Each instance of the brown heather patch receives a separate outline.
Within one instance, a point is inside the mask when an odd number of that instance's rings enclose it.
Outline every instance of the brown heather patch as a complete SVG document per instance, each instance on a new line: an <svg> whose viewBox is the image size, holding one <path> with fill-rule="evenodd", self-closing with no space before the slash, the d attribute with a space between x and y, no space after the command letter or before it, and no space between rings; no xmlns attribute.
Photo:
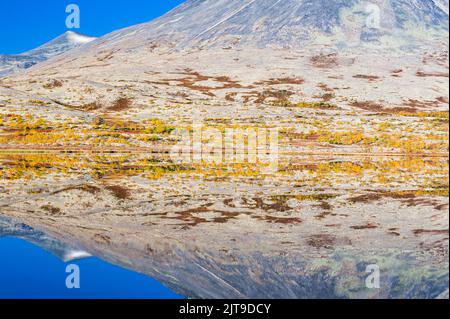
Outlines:
<svg viewBox="0 0 450 319"><path fill-rule="evenodd" d="M314 56L313 56L309 59L313 66L320 68L330 68L334 67L338 65L337 54L333 53L334 54L327 54L329 55L322 54Z"/></svg>
<svg viewBox="0 0 450 319"><path fill-rule="evenodd" d="M314 235L308 238L307 240L307 244L312 247L319 249L320 248L331 249L333 248L336 241L336 239L334 236L327 234L317 234L319 235Z"/></svg>
<svg viewBox="0 0 450 319"><path fill-rule="evenodd" d="M294 92L286 90L268 90L263 92L261 96L260 94L260 98L256 102L264 103L267 98L273 98L282 103L286 101L288 101L289 97L293 95L295 93Z"/></svg>
<svg viewBox="0 0 450 319"><path fill-rule="evenodd" d="M81 66L80 69L89 68L104 67L110 66L110 64L93 64L89 65Z"/></svg>
<svg viewBox="0 0 450 319"><path fill-rule="evenodd" d="M323 101L321 102L328 102L335 98L334 89L330 88L327 84L323 83L320 83L316 86L325 92L325 93L316 97L319 98Z"/></svg>
<svg viewBox="0 0 450 319"><path fill-rule="evenodd" d="M196 216L196 214L210 212L209 207L212 205L204 205L199 207L186 210L173 213L177 216L173 217L166 216L168 215L168 213L152 214L152 216L158 216L163 219L172 220L178 220L184 223L178 225L184 225L183 229L189 229L190 227L194 227L204 223L208 223L207 219Z"/></svg>
<svg viewBox="0 0 450 319"><path fill-rule="evenodd" d="M435 99L437 100L437 101L444 104L449 104L449 99L446 97L439 97Z"/></svg>
<svg viewBox="0 0 450 319"><path fill-rule="evenodd" d="M401 77L401 75L403 72L403 70L401 69L396 69L391 71L391 76L394 77Z"/></svg>
<svg viewBox="0 0 450 319"><path fill-rule="evenodd" d="M420 198L409 198L402 201L409 207L422 206L428 206L440 211L447 210L448 206L448 204L441 204L437 201L428 199Z"/></svg>
<svg viewBox="0 0 450 319"><path fill-rule="evenodd" d="M170 86L171 84L168 80L152 81L145 80L147 81L143 81L142 83L158 85Z"/></svg>
<svg viewBox="0 0 450 319"><path fill-rule="evenodd" d="M118 199L126 199L130 198L130 190L124 187L117 185L113 185L105 187L108 190L113 193L114 196Z"/></svg>
<svg viewBox="0 0 450 319"><path fill-rule="evenodd" d="M320 98L324 103L329 102L335 98L335 95L332 93L326 93L321 95L315 96L313 97L316 98Z"/></svg>
<svg viewBox="0 0 450 319"><path fill-rule="evenodd" d="M320 83L316 86L326 92L331 92L335 91L326 84L321 82L322 83Z"/></svg>
<svg viewBox="0 0 450 319"><path fill-rule="evenodd" d="M434 207L436 210L443 211L448 211L449 209L449 204L441 204L437 205Z"/></svg>
<svg viewBox="0 0 450 319"><path fill-rule="evenodd" d="M345 78L342 76L328 76L329 79L339 80L343 80Z"/></svg>
<svg viewBox="0 0 450 319"><path fill-rule="evenodd" d="M416 74L416 76L421 77L449 77L449 73L441 72L433 72L417 71Z"/></svg>
<svg viewBox="0 0 450 319"><path fill-rule="evenodd" d="M395 108L384 109L384 112L387 113L395 114L400 113L408 113L412 114L417 113L418 110L412 107L393 107Z"/></svg>
<svg viewBox="0 0 450 319"><path fill-rule="evenodd" d="M379 226L373 223L366 223L368 224L361 225L351 226L350 228L357 230L374 229L378 228Z"/></svg>
<svg viewBox="0 0 450 319"><path fill-rule="evenodd" d="M366 195L362 195L354 197L349 199L350 202L355 203L368 203L373 201L377 201L383 198L382 197L380 194L364 194Z"/></svg>
<svg viewBox="0 0 450 319"><path fill-rule="evenodd" d="M59 87L62 87L63 86L63 82L59 80L54 79L54 80L48 83L43 85L44 88L47 89L51 89Z"/></svg>
<svg viewBox="0 0 450 319"><path fill-rule="evenodd" d="M275 100L275 104L278 106L290 106L289 97L295 93L288 90L281 90L269 89L261 92L257 91L253 91L247 92L242 96L244 103L247 103L252 100L258 104L265 104L266 100L271 99Z"/></svg>
<svg viewBox="0 0 450 319"><path fill-rule="evenodd" d="M62 193L73 190L78 190L90 193L91 194L97 194L100 190L98 187L85 184L87 185L78 185L65 188L51 193L51 195L55 195L61 193Z"/></svg>
<svg viewBox="0 0 450 319"><path fill-rule="evenodd" d="M244 86L227 76L215 76L217 77L206 76L194 71L191 69L186 69L180 74L185 75L185 77L176 79L164 79L158 82L153 82L147 81L147 83L165 85L171 85L170 82L177 82L177 86L200 92L206 95L212 97L216 95L212 91L227 89L231 89L236 88L236 89L247 88L253 88L253 86ZM216 87L211 87L203 85L198 85L197 82L207 81L205 80L212 80L218 82L222 84L222 86Z"/></svg>
<svg viewBox="0 0 450 319"><path fill-rule="evenodd" d="M91 103L80 106L82 107L77 108L84 111L92 111L97 110L103 107L99 104L100 103L94 102L92 103Z"/></svg>
<svg viewBox="0 0 450 319"><path fill-rule="evenodd" d="M268 80L260 81L255 83L255 85L278 85L285 84L300 85L305 83L305 81L303 78L299 77L285 77L283 78L272 78Z"/></svg>
<svg viewBox="0 0 450 319"><path fill-rule="evenodd" d="M235 97L236 99L237 93L235 92L231 92L233 93L227 93L225 97L225 100L231 102L235 102Z"/></svg>
<svg viewBox="0 0 450 319"><path fill-rule="evenodd" d="M333 207L327 202L324 201L322 202L317 206L324 210L331 210Z"/></svg>
<svg viewBox="0 0 450 319"><path fill-rule="evenodd" d="M240 215L239 213L231 212L222 212L220 217L218 217L214 218L213 222L216 223L226 223L236 218Z"/></svg>
<svg viewBox="0 0 450 319"><path fill-rule="evenodd" d="M389 235L397 236L397 237L401 235L400 232L401 231L397 228L390 228L387 233Z"/></svg>
<svg viewBox="0 0 450 319"><path fill-rule="evenodd" d="M429 108L438 107L439 105L438 101L421 101L413 99L410 99L404 102L407 107L414 108Z"/></svg>
<svg viewBox="0 0 450 319"><path fill-rule="evenodd" d="M368 75L359 74L355 75L354 74L353 78L361 79L365 79L370 81L368 82L373 82L380 79L380 77L372 75Z"/></svg>
<svg viewBox="0 0 450 319"><path fill-rule="evenodd" d="M443 52L439 52L427 53L425 54L422 60L423 64L430 64L428 63L434 64L434 63L444 67L448 67L448 51L441 51Z"/></svg>
<svg viewBox="0 0 450 319"><path fill-rule="evenodd" d="M423 234L440 235L447 235L449 234L449 230L448 229L442 230L433 230L419 229L415 229L417 230L413 230L414 235L416 236L425 235Z"/></svg>
<svg viewBox="0 0 450 319"><path fill-rule="evenodd" d="M228 77L217 77L213 78L215 81L223 83L223 86L214 88L211 89L217 90L228 89L232 89L234 88L239 89L243 88L247 89L251 89L255 87L251 85L245 86L242 85L236 81L232 80Z"/></svg>
<svg viewBox="0 0 450 319"><path fill-rule="evenodd" d="M93 111L102 108L102 105L97 102L94 102L78 106L72 105L55 100L50 100L53 102L59 105L66 107L70 109L82 111Z"/></svg>
<svg viewBox="0 0 450 319"><path fill-rule="evenodd" d="M378 103L369 101L357 101L350 104L351 106L368 111L380 113L398 114L399 113L416 113L417 109L413 106L415 104L409 104L408 106L402 107L385 108L384 106Z"/></svg>
<svg viewBox="0 0 450 319"><path fill-rule="evenodd" d="M113 58L114 54L115 53L121 50L119 49L115 50L107 51L102 51L98 53L103 56L96 57L99 62L103 62L107 60L109 60Z"/></svg>
<svg viewBox="0 0 450 319"><path fill-rule="evenodd" d="M396 70L392 70L391 73L394 74L399 74L403 72L403 70L401 69L394 69Z"/></svg>
<svg viewBox="0 0 450 319"><path fill-rule="evenodd" d="M380 200L384 198L401 199L412 199L416 198L416 194L413 192L382 192L378 193L373 193L357 196L349 199L350 202L355 203L367 203Z"/></svg>
<svg viewBox="0 0 450 319"><path fill-rule="evenodd" d="M264 216L252 216L252 218L270 223L283 224L298 224L302 222L303 221L299 218L285 217L278 217L266 215Z"/></svg>
<svg viewBox="0 0 450 319"><path fill-rule="evenodd" d="M109 236L102 234L95 234L93 238L95 242L103 244L110 244L111 242L111 238Z"/></svg>
<svg viewBox="0 0 450 319"><path fill-rule="evenodd" d="M209 77L201 75L200 73L192 71L193 70L187 69L185 74L189 76L181 79L174 79L173 81L177 81L179 82L178 86L190 89L191 90L198 91L212 97L215 96L211 91L212 88L207 86L200 85L196 85L197 82L205 81L210 79ZM166 80L168 81L172 81L173 80Z"/></svg>
<svg viewBox="0 0 450 319"><path fill-rule="evenodd" d="M110 111L118 112L126 110L130 108L132 104L132 100L128 98L124 97L120 97L122 98L118 98L115 102L114 100L113 104L109 107L106 109Z"/></svg>
<svg viewBox="0 0 450 319"><path fill-rule="evenodd" d="M384 107L380 104L374 102L366 101L356 101L350 104L350 105L364 110L376 112L382 112L384 109Z"/></svg>
<svg viewBox="0 0 450 319"><path fill-rule="evenodd" d="M53 206L51 205L45 205L40 208L42 209L48 213L48 214L53 215L61 215L61 209Z"/></svg>

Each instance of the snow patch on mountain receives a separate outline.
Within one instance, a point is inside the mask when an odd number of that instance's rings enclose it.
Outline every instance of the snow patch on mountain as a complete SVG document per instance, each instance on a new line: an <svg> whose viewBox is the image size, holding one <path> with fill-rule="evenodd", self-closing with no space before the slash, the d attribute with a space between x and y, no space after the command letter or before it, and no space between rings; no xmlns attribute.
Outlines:
<svg viewBox="0 0 450 319"><path fill-rule="evenodd" d="M21 54L13 55L0 55L0 77L17 71L30 68L36 64L47 60L53 57L93 41L97 38L83 35L72 31L68 31L62 35L52 40L37 48Z"/></svg>

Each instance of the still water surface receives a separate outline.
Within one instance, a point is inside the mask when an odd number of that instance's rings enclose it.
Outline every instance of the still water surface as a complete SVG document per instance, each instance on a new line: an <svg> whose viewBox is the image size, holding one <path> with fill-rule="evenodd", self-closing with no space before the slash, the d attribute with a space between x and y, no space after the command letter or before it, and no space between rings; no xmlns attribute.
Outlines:
<svg viewBox="0 0 450 319"><path fill-rule="evenodd" d="M65 299L80 298L98 298L102 299L131 298L136 299L147 298L153 299L166 298L175 299L182 298L171 291L155 280L143 275L114 266L96 258L89 258L68 262L64 262L49 252L18 238L7 237L0 239L1 260L0 265L0 298L15 299L30 298L34 299L51 298ZM80 269L80 289L66 289L66 267L72 264L78 265Z"/></svg>

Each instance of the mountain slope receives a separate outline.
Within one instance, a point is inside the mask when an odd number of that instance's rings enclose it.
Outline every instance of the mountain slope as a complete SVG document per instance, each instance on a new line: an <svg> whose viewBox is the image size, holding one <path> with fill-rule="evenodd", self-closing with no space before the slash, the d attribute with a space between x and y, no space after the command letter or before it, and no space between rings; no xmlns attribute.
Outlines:
<svg viewBox="0 0 450 319"><path fill-rule="evenodd" d="M259 114L265 117L287 116L286 110L281 108L276 116L273 109L263 110L257 104L290 103L307 100L332 102L349 109L359 108L368 109L401 108L417 109L417 105L437 109L448 108L448 0L374 0L370 2L358 0L192 0L186 2L158 19L116 31L36 66L24 74L18 74L3 80L5 85L15 89L16 103L25 103L36 98L25 98L26 94L47 97L46 102L59 108L68 105L78 109L94 103L103 111L120 97L128 96L133 102L131 107L139 110L134 117L153 116L180 118L192 117L193 103L202 104L195 109L209 116L238 117ZM10 100L8 88L0 102ZM60 87L51 86L55 79L59 81Z"/></svg>
<svg viewBox="0 0 450 319"><path fill-rule="evenodd" d="M66 244L40 231L21 223L0 215L0 239L3 237L10 237L19 238L36 245L50 252L65 262L86 258L92 256L87 253L71 245Z"/></svg>
<svg viewBox="0 0 450 319"><path fill-rule="evenodd" d="M79 46L83 45L92 41L96 39L95 37L91 37L84 35L71 31L67 31L67 32L56 38L50 41L39 47L24 53L20 56L30 56L42 59L48 59L52 57L65 52Z"/></svg>
<svg viewBox="0 0 450 319"><path fill-rule="evenodd" d="M448 2L432 0L375 0L371 2L356 0L243 0L236 1L221 0L192 0L187 2L160 18L150 22L115 32L102 38L101 47L110 46L132 48L153 42L168 44L177 48L208 47L218 47L239 45L264 47L275 46L299 48L306 44L323 42L337 44L343 47L347 46L354 33L358 33L360 41L383 41L383 38L394 37L396 41L407 40L410 45L412 40L423 40L448 32ZM379 19L379 26L367 22L369 18Z"/></svg>
<svg viewBox="0 0 450 319"><path fill-rule="evenodd" d="M21 54L15 55L0 55L0 76L3 76L18 70L29 68L37 63L42 62L55 56L95 40L95 38L83 35L70 31L69 31L37 48Z"/></svg>

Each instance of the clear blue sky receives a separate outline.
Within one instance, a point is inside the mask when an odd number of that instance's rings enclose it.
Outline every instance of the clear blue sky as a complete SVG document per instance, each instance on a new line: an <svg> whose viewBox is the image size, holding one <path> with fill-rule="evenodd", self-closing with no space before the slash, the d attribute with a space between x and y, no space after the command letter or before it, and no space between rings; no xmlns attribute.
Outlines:
<svg viewBox="0 0 450 319"><path fill-rule="evenodd" d="M81 28L73 31L94 36L101 36L112 31L135 24L148 21L165 13L185 1L182 0L63 0L0 0L0 54L12 54L21 53L34 48L50 40L67 31L65 23L67 15L66 6L73 3L80 7L81 15Z"/></svg>

